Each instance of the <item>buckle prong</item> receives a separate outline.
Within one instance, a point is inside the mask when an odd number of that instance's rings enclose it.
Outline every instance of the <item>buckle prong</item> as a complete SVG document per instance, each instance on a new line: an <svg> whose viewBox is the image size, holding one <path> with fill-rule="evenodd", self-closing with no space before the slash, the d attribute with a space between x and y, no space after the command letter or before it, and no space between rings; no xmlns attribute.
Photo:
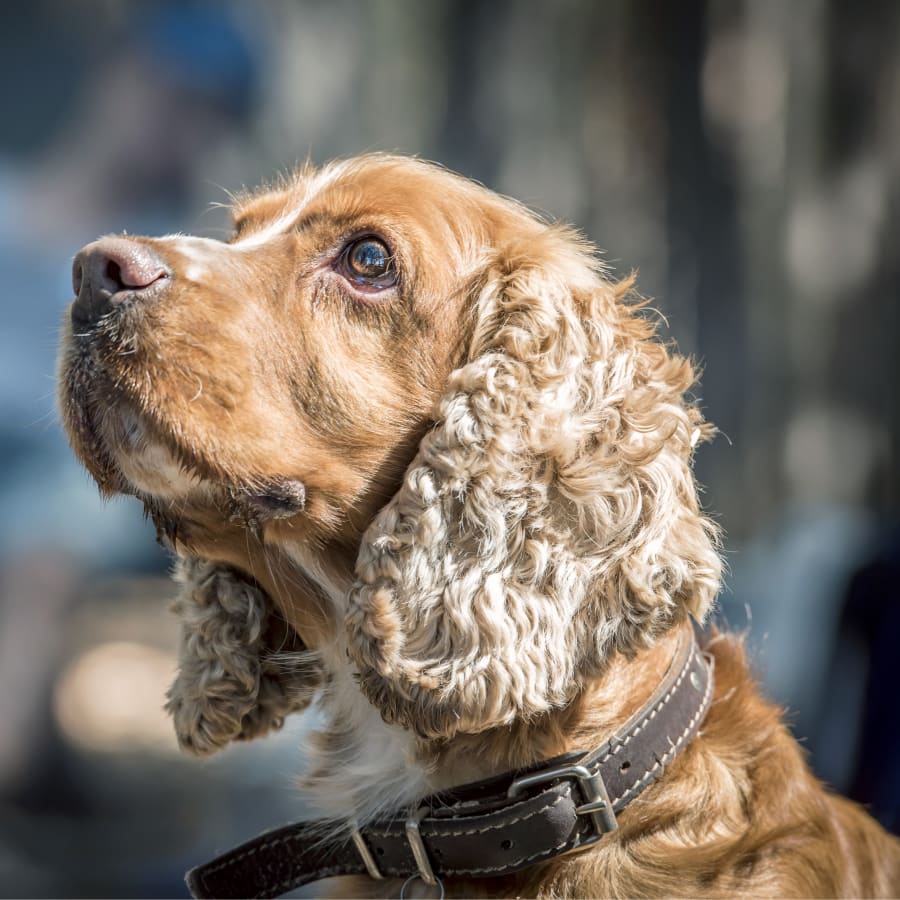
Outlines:
<svg viewBox="0 0 900 900"><path fill-rule="evenodd" d="M354 822L354 827L350 833L353 842L370 876L374 879L379 880L383 880L385 876L379 870L375 859L360 832L358 827Z"/></svg>
<svg viewBox="0 0 900 900"><path fill-rule="evenodd" d="M405 825L406 835L419 870L419 875L423 881L430 885L438 885L439 882L432 869L422 838L420 830L420 824L422 820L430 811L428 807L423 806L410 816Z"/></svg>

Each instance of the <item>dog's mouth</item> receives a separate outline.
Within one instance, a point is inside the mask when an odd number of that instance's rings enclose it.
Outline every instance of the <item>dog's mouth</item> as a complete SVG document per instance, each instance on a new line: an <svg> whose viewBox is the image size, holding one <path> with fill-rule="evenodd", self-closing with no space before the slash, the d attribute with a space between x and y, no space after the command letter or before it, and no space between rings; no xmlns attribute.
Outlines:
<svg viewBox="0 0 900 900"><path fill-rule="evenodd" d="M114 380L107 375L98 360L94 341L89 335L68 335L64 338L60 363L59 404L64 424L73 448L105 496L132 492L116 461L109 439L107 424L110 418L115 418L115 394Z"/></svg>
<svg viewBox="0 0 900 900"><path fill-rule="evenodd" d="M206 467L162 433L158 424L145 414L117 381L115 373L108 372L82 338L75 338L63 366L61 406L69 434L76 451L105 494L123 493L166 501L186 498L209 485L209 474Z"/></svg>
<svg viewBox="0 0 900 900"><path fill-rule="evenodd" d="M256 530L268 521L288 519L304 511L306 504L306 487L299 479L247 479L241 482L217 468L214 459L203 458L178 433L150 411L140 408L140 398L132 397L116 373L108 371L91 335L69 339L62 367L61 403L72 443L104 494L130 494L140 499L157 522L172 519L167 510L195 507L219 510L223 517ZM170 524L159 529L169 538Z"/></svg>

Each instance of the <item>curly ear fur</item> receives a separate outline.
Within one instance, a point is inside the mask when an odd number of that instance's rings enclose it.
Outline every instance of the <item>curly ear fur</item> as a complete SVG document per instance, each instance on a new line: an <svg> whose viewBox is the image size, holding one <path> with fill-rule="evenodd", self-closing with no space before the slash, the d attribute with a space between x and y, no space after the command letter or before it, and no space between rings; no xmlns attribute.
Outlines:
<svg viewBox="0 0 900 900"><path fill-rule="evenodd" d="M271 610L271 604L263 590L225 565L184 557L178 561L175 577L183 588L171 608L182 620L178 675L168 693L167 709L173 717L180 748L202 756L220 749L233 740L250 739L282 726L286 715L308 706L319 684L321 672L317 657L304 648L295 633Z"/></svg>
<svg viewBox="0 0 900 900"><path fill-rule="evenodd" d="M467 363L453 373L439 409L439 425L425 437L399 491L364 534L347 620L349 648L365 692L386 718L433 738L483 730L566 704L586 678L599 673L614 650L631 654L692 613L702 619L711 605L721 577L715 528L700 512L690 466L693 445L712 431L683 396L696 378L690 363L654 340L654 325L624 301L631 282L613 285L600 278L589 247L567 228L554 226L502 248L478 284L475 329Z"/></svg>

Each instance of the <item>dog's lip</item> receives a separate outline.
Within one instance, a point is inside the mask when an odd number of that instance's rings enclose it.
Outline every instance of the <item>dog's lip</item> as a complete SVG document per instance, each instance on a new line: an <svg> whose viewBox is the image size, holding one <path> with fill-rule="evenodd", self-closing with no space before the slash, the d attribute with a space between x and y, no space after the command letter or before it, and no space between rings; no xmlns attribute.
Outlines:
<svg viewBox="0 0 900 900"><path fill-rule="evenodd" d="M103 397L74 395L68 401L75 406L82 433L89 439L87 467L97 481L109 484L109 492L135 496L143 500L156 494L133 475L140 470L140 454L165 452L171 458L171 462L182 470L186 479L201 484L213 481L199 460L184 450L173 436L150 415L141 410L121 386L103 382L98 392ZM104 472L98 471L98 460L105 459ZM138 460L137 468L128 460ZM152 462L149 472L155 469Z"/></svg>
<svg viewBox="0 0 900 900"><path fill-rule="evenodd" d="M140 416L131 404L123 403L119 413L120 423L124 442L132 448L136 448L142 440L147 440L148 430L145 424L145 420Z"/></svg>
<svg viewBox="0 0 900 900"><path fill-rule="evenodd" d="M134 328L135 316L140 314L142 305L140 301L154 298L163 289L153 284L138 295L138 291L128 288L113 292L102 288L95 291L104 303L112 304L111 309L93 319L83 314L80 309L77 296L72 298L68 306L68 313L71 323L71 340L81 343L102 337L104 325L114 320L121 324L123 317L127 317L125 322Z"/></svg>
<svg viewBox="0 0 900 900"><path fill-rule="evenodd" d="M300 479L285 477L258 482L251 478L238 483L206 462L181 444L174 435L152 416L144 413L124 398L120 406L116 428L114 457L118 453L140 453L149 449L164 449L181 469L186 477L196 483L183 499L197 491L206 497L217 496L222 502L227 495L246 513L246 519L259 523L270 520L290 518L306 509L307 487ZM153 497L158 500L167 500L133 483L124 471L123 477L135 494L141 498Z"/></svg>
<svg viewBox="0 0 900 900"><path fill-rule="evenodd" d="M135 496L144 501L170 502L177 498L155 488L138 475L141 454L165 452L193 485L181 500L186 500L197 491L208 499L217 496L222 503L228 497L246 513L245 518L258 523L288 519L306 510L308 488L303 480L294 476L255 478L251 475L236 479L234 474L220 469L213 459L198 456L195 449L186 445L172 426L152 410L145 409L138 398L132 395L121 381L117 383L94 353L79 352L72 366L81 369L81 390L70 395L67 402L75 411L81 433L93 450L87 450L87 467L97 481L109 485L109 492ZM102 456L106 460L102 473L98 467Z"/></svg>

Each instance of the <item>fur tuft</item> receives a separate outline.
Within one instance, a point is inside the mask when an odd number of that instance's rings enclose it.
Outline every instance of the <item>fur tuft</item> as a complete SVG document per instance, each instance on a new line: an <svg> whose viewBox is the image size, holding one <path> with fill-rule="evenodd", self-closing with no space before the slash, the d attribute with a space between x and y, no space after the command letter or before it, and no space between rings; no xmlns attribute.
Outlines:
<svg viewBox="0 0 900 900"><path fill-rule="evenodd" d="M182 619L179 672L168 694L167 709L173 717L180 748L200 756L219 750L232 740L255 738L282 726L286 715L309 706L321 678L317 655L297 648L296 638L270 608L270 603L261 589L227 566L190 558L180 558L175 576L182 589L171 610Z"/></svg>

